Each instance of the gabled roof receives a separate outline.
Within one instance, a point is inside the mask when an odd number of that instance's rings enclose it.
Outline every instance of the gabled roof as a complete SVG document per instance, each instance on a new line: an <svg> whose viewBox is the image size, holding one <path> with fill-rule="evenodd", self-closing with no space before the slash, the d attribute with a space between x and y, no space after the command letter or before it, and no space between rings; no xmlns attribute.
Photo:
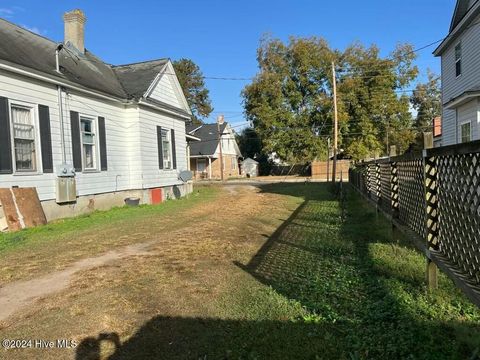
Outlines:
<svg viewBox="0 0 480 360"><path fill-rule="evenodd" d="M128 100L134 99L138 100L142 98L164 67L169 63L169 59L162 59L118 66L113 66L104 62L85 48L85 53L81 53L67 43L59 53L59 59L61 74L56 71L55 53L58 43L25 29L6 20L0 18L0 62L17 67L43 73L50 77L69 81L82 86L90 90L94 90L118 98ZM177 109L170 109L167 105L156 102L152 99L143 99L148 103L161 106L185 116L189 116L189 110Z"/></svg>
<svg viewBox="0 0 480 360"><path fill-rule="evenodd" d="M453 17L451 23L449 32L452 32L457 25L458 25L468 12L469 10L477 0L457 0L457 1Z"/></svg>
<svg viewBox="0 0 480 360"><path fill-rule="evenodd" d="M168 59L159 59L150 61L136 63L123 65L113 66L113 69L117 75L119 80L129 98L139 98L144 95L153 81L168 62Z"/></svg>
<svg viewBox="0 0 480 360"><path fill-rule="evenodd" d="M468 29L471 25L471 23L476 16L480 14L480 0L457 0L454 14L451 22L449 34L445 37L438 47L434 50L433 54L436 56L440 56L458 37L461 34Z"/></svg>
<svg viewBox="0 0 480 360"><path fill-rule="evenodd" d="M259 163L255 160L249 157L248 157L241 162L243 163L252 163L257 164Z"/></svg>
<svg viewBox="0 0 480 360"><path fill-rule="evenodd" d="M190 124L186 126L186 132L201 139L199 142L192 142L190 145L190 156L197 156L201 155L210 156L215 154L217 147L219 143L218 138L218 124L210 124L196 125ZM226 122L220 125L220 131L222 134L227 126Z"/></svg>
<svg viewBox="0 0 480 360"><path fill-rule="evenodd" d="M125 92L111 67L103 62L86 49L84 54L79 54L73 49L69 51L67 46L60 53L60 63L63 75L56 73L55 50L58 44L48 39L9 22L0 18L0 60L19 65L57 77L66 79L91 89L99 91L116 97L125 98L126 96Z"/></svg>

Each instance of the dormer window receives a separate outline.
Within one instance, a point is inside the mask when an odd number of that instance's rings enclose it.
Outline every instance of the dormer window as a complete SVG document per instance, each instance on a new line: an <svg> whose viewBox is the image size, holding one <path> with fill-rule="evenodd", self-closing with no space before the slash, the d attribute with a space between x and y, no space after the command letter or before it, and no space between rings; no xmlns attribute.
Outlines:
<svg viewBox="0 0 480 360"><path fill-rule="evenodd" d="M455 50L455 61L456 73L456 77L460 76L462 73L462 48L461 43L460 43L456 45Z"/></svg>

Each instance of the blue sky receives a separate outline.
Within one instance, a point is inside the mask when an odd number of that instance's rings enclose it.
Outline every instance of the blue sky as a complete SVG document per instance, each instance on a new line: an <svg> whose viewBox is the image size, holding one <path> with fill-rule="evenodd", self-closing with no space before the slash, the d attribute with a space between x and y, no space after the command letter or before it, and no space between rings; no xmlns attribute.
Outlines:
<svg viewBox="0 0 480 360"><path fill-rule="evenodd" d="M291 35L300 36L322 36L334 47L342 49L357 40L365 44L376 43L386 56L400 42L410 42L417 48L439 39L446 35L456 0L378 0L362 1L266 0L218 1L210 0L156 1L152 0L136 1L107 0L95 1L76 1L0 0L0 16L57 41L63 40L62 13L79 7L87 14L86 37L86 47L105 61L114 64L121 64L165 57L176 59L183 57L190 58L198 64L206 77L251 77L257 72L256 51L262 34L269 33L274 37L286 39ZM242 112L240 92L247 82L237 81L207 80L215 110L209 120L213 121L222 112L231 123L240 124L244 122ZM439 74L439 60L432 56L432 47L418 53L417 64L424 75L428 66Z"/></svg>

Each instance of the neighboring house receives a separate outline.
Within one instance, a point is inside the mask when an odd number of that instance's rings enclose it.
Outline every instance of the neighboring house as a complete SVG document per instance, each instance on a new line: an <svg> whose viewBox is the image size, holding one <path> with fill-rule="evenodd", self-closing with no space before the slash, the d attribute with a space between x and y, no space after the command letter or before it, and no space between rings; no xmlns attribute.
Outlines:
<svg viewBox="0 0 480 360"><path fill-rule="evenodd" d="M250 178L251 177L257 177L259 174L259 163L251 158L247 158L241 162L241 173L242 175Z"/></svg>
<svg viewBox="0 0 480 360"><path fill-rule="evenodd" d="M220 116L217 123L213 124L191 125L187 125L187 134L199 138L200 141L191 142L189 147L190 157L190 168L194 175L194 179L217 179L221 178L221 166L220 155L222 152L223 158L223 174L224 178L239 176L239 158L242 156L235 138L235 133L227 122L224 122L223 116ZM221 143L219 140L219 134L221 134Z"/></svg>
<svg viewBox="0 0 480 360"><path fill-rule="evenodd" d="M106 209L114 205L122 205L126 197L138 197L141 203L157 202L168 197L177 197L191 191L191 183L183 183L179 178L180 171L187 169L185 122L190 119L191 113L170 61L165 59L118 66L108 65L84 48L84 31L85 15L78 9L64 15L65 36L64 43L59 44L2 19L0 25L0 187L36 187L48 220L98 209Z"/></svg>
<svg viewBox="0 0 480 360"><path fill-rule="evenodd" d="M442 118L443 117L439 116L433 119L433 129L434 143L434 147L441 147L442 145Z"/></svg>
<svg viewBox="0 0 480 360"><path fill-rule="evenodd" d="M480 119L479 115L480 109L480 25L480 0L458 0L456 6L448 35L434 52L434 56L441 56L442 88L442 101L443 105L442 124L442 145L448 145L480 139Z"/></svg>

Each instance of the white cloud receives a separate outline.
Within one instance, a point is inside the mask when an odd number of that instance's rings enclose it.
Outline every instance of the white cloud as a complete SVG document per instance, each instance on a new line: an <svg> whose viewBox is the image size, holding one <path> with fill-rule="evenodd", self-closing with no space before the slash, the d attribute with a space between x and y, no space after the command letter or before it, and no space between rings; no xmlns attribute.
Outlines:
<svg viewBox="0 0 480 360"><path fill-rule="evenodd" d="M39 35L44 35L48 32L46 30L42 30L37 27L31 27L24 24L22 24L21 27L23 27L23 28Z"/></svg>
<svg viewBox="0 0 480 360"><path fill-rule="evenodd" d="M1 17L10 18L13 16L15 12L13 8L0 8L0 15Z"/></svg>
<svg viewBox="0 0 480 360"><path fill-rule="evenodd" d="M13 7L8 7L0 8L0 17L8 18L12 18L19 12L24 12L25 10L24 8L17 6L11 6Z"/></svg>

